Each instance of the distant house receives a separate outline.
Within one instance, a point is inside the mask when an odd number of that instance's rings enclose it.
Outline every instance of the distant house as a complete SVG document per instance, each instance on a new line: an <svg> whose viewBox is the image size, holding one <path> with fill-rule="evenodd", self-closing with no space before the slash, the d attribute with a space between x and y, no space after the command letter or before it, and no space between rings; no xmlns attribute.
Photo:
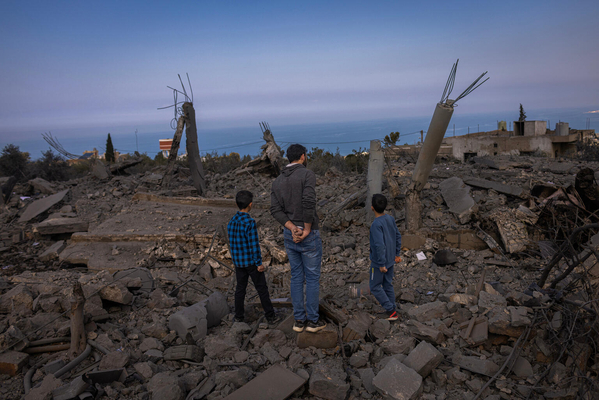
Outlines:
<svg viewBox="0 0 599 400"><path fill-rule="evenodd" d="M69 165L70 164L76 164L82 162L100 158L98 150L95 148L91 151L84 151L83 155L76 159L72 159L68 160Z"/></svg>

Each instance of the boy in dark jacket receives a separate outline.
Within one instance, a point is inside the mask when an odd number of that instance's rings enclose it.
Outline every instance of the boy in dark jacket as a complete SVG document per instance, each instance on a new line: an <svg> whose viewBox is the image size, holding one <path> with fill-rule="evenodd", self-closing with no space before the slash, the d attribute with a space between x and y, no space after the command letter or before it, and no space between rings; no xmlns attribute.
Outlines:
<svg viewBox="0 0 599 400"><path fill-rule="evenodd" d="M392 216L384 213L387 203L387 199L382 194L374 194L372 200L372 210L374 211L375 217L370 229L370 258L371 262L370 285L370 291L385 310L385 319L392 321L399 319L396 310L394 289L392 283L394 273L393 268L394 264L401 261L400 255L401 245L401 235Z"/></svg>
<svg viewBox="0 0 599 400"><path fill-rule="evenodd" d="M234 263L237 283L235 294L235 321L244 322L244 304L248 279L251 278L258 293L268 324L275 324L277 320L269 295L262 260L256 224L255 220L250 217L249 213L253 204L253 194L245 189L236 194L236 203L239 210L228 223L227 228L231 255Z"/></svg>

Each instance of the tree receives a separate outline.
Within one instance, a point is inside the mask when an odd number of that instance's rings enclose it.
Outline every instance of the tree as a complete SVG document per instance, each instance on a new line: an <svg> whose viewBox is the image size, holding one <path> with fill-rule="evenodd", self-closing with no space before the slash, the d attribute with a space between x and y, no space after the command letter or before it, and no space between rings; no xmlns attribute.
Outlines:
<svg viewBox="0 0 599 400"><path fill-rule="evenodd" d="M526 120L526 114L523 108L522 104L520 104L520 110L519 122L522 122Z"/></svg>
<svg viewBox="0 0 599 400"><path fill-rule="evenodd" d="M62 181L70 179L70 165L58 154L54 154L51 149L48 150L42 153L42 157L32 164L30 170L30 177L39 177L49 181Z"/></svg>
<svg viewBox="0 0 599 400"><path fill-rule="evenodd" d="M20 151L18 146L11 144L9 144L4 147L0 156L0 176L15 176L18 180L22 180L26 178L26 171L29 158L29 153Z"/></svg>
<svg viewBox="0 0 599 400"><path fill-rule="evenodd" d="M105 158L107 162L115 162L115 157L113 144L111 138L110 133L108 133L107 141L106 143L106 147Z"/></svg>
<svg viewBox="0 0 599 400"><path fill-rule="evenodd" d="M390 134L385 136L384 141L384 146L388 147L392 145L396 145L397 141L398 141L400 136L400 132L391 132Z"/></svg>

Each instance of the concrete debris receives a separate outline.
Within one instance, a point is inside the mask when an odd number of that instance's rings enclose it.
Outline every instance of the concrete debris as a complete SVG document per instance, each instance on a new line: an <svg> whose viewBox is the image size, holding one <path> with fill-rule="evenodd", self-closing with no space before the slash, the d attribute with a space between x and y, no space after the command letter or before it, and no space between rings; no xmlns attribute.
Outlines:
<svg viewBox="0 0 599 400"><path fill-rule="evenodd" d="M473 164L435 163L421 197L423 229L406 233L404 198L415 165L408 158L390 159L382 190L389 200L388 212L395 217L402 235L401 261L395 265L394 283L399 321L388 321L379 315L383 310L368 290L370 269L368 220L362 208L367 196L363 175L331 168L317 176L316 190L323 243L320 312L328 327L319 333L295 332L289 289L290 270L280 226L268 214L269 190L275 169L269 158L255 168L206 174L206 197L198 197L188 168L177 167L168 189L158 186L165 173L163 166L141 172L143 164L121 176L97 165L89 176L65 182L12 183L0 214L0 399L81 397L92 398L97 390L106 398L177 399L294 399L473 398L511 355L508 368L482 393L481 398L496 399L520 396L566 398L587 392L598 375L595 319L599 267L593 251L599 244L595 227L571 237L573 231L593 221L599 198L595 175L599 162L548 165L535 156L476 159ZM244 323L234 320L230 308L234 303L235 274L223 227L236 211L234 196L242 188L253 190L255 205L250 214L256 219L269 291L281 323L267 324L255 288L248 286ZM70 361L60 353L36 353L37 349L65 342L46 342L70 336L69 300L75 283L81 284L85 297L85 331L93 352L61 380L51 376ZM25 396L22 378L36 364L29 393ZM553 261L555 267L540 284L540 274ZM10 180L0 178L4 188Z"/></svg>

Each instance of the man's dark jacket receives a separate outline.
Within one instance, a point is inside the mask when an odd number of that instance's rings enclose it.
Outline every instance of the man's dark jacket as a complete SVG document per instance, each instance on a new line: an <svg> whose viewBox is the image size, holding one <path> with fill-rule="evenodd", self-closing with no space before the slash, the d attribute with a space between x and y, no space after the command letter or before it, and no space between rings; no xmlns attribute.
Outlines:
<svg viewBox="0 0 599 400"><path fill-rule="evenodd" d="M316 182L315 174L303 165L298 163L294 163L284 168L272 185L270 214L283 226L289 219L297 226L304 227L304 223L312 223L311 230L318 230L318 216L316 210L316 194L315 190Z"/></svg>

